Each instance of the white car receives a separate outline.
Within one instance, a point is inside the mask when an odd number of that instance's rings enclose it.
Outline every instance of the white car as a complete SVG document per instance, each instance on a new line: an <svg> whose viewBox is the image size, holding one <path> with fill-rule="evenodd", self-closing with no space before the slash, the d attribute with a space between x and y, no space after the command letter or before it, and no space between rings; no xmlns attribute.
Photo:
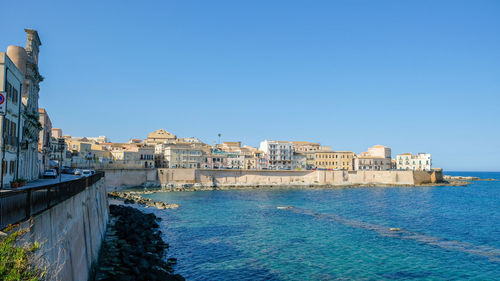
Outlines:
<svg viewBox="0 0 500 281"><path fill-rule="evenodd" d="M75 169L74 171L74 175L82 175L82 170L80 169Z"/></svg>
<svg viewBox="0 0 500 281"><path fill-rule="evenodd" d="M57 171L54 169L48 169L50 170L46 170L43 174L43 177L46 178L56 178L57 176Z"/></svg>
<svg viewBox="0 0 500 281"><path fill-rule="evenodd" d="M82 170L82 176L88 177L92 175L92 171L90 170L89 170L85 169L87 170Z"/></svg>

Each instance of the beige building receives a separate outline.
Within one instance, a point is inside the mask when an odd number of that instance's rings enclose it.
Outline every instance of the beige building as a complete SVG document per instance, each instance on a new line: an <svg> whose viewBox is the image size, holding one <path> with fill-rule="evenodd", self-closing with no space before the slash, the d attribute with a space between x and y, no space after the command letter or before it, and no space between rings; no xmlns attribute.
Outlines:
<svg viewBox="0 0 500 281"><path fill-rule="evenodd" d="M68 151L67 146L65 142L63 143L64 147L60 148L59 145L59 138L52 137L50 143L50 154L49 156L50 160L56 162L56 163L58 167L60 162L61 163L61 167L71 167L71 152Z"/></svg>
<svg viewBox="0 0 500 281"><path fill-rule="evenodd" d="M375 146L368 148L367 152L363 152L356 157L354 163L354 169L356 170L373 171L371 170L377 171L390 170L392 169L391 154L391 150L389 147L381 145L375 145Z"/></svg>
<svg viewBox="0 0 500 281"><path fill-rule="evenodd" d="M40 168L41 172L42 172L50 168L51 141L52 135L52 124L50 118L48 114L44 108L39 108L39 120L42 129L39 133L39 140L38 144L39 158Z"/></svg>
<svg viewBox="0 0 500 281"><path fill-rule="evenodd" d="M292 141L292 142L294 146L295 164L294 164L297 168L297 164L302 169L311 169L315 167L315 163L314 156L315 152L323 148L319 143L314 143L303 141ZM305 159L305 168L298 164L298 160L299 158L301 162L304 157Z"/></svg>
<svg viewBox="0 0 500 281"><path fill-rule="evenodd" d="M52 136L53 137L57 139L61 138L63 137L62 130L63 129L57 128L52 128L51 132Z"/></svg>
<svg viewBox="0 0 500 281"><path fill-rule="evenodd" d="M348 151L318 151L314 154L315 160L315 166L317 169L338 170L354 170L354 161L355 153Z"/></svg>
<svg viewBox="0 0 500 281"><path fill-rule="evenodd" d="M164 160L168 168L201 168L203 163L203 151L201 146L190 144L173 144L165 146L164 151Z"/></svg>
<svg viewBox="0 0 500 281"><path fill-rule="evenodd" d="M77 167L81 168L89 166L90 162L91 152L92 143L85 138L72 138L70 137L65 139L68 151L71 153L71 167Z"/></svg>
<svg viewBox="0 0 500 281"><path fill-rule="evenodd" d="M149 145L162 144L172 143L176 141L177 137L169 132L163 129L159 129L149 134L145 140L145 143Z"/></svg>

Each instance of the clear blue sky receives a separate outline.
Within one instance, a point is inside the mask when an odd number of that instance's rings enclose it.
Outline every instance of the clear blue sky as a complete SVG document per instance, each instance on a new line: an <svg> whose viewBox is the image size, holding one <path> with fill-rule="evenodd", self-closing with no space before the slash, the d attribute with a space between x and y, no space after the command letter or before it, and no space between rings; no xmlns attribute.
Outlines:
<svg viewBox="0 0 500 281"><path fill-rule="evenodd" d="M417 0L413 1L354 1L273 1L178 1L50 1L5 1L2 5L2 22L0 26L0 50L5 51L8 45L25 45L24 27L38 29L41 38L40 69L45 81L41 84L40 105L48 110L54 126L62 128L65 134L84 136L106 135L113 141L125 141L131 138L145 138L147 133L162 127L179 136L195 136L212 144L220 131L223 141L240 140L255 147L263 139L316 141L339 150L352 150L358 153L375 144L390 145L394 154L408 152L429 152L433 154L433 165L450 170L500 170L500 1Z"/></svg>

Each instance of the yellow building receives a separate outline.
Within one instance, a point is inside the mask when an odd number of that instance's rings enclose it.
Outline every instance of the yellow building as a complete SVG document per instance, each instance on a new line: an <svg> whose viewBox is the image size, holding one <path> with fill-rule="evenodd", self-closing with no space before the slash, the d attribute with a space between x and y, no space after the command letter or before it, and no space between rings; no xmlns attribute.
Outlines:
<svg viewBox="0 0 500 281"><path fill-rule="evenodd" d="M314 155L315 166L317 169L340 170L353 170L353 164L355 153L348 151L317 151Z"/></svg>

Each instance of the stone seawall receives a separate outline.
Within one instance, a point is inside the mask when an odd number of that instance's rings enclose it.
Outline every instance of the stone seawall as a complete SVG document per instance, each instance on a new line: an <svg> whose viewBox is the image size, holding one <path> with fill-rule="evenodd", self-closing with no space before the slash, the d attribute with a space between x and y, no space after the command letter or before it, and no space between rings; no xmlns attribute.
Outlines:
<svg viewBox="0 0 500 281"><path fill-rule="evenodd" d="M151 169L139 168L137 169L103 169L106 175L105 179L107 187L109 191L117 190L130 187L144 185L149 183L158 184L158 169Z"/></svg>
<svg viewBox="0 0 500 281"><path fill-rule="evenodd" d="M218 170L196 169L158 169L158 175L159 183L163 186L171 184L196 184L204 186L279 186L283 185L294 186L316 185L321 186L378 185L416 185L436 183L442 181L442 171L440 170L430 172L422 171L321 171L317 170L313 171L287 171L265 170Z"/></svg>
<svg viewBox="0 0 500 281"><path fill-rule="evenodd" d="M290 170L266 170L198 169L178 169L160 168L158 169L132 169L106 170L106 183L109 190L116 190L122 188L151 184L164 186L173 185L194 185L210 187L215 186L279 186L283 185L294 186L327 186L372 185L416 185L437 183L442 181L442 170L429 172L423 171L350 171Z"/></svg>
<svg viewBox="0 0 500 281"><path fill-rule="evenodd" d="M97 261L101 244L105 235L108 213L107 194L105 180L101 179L84 190L64 201L22 223L20 227L29 229L29 236L24 237L31 243L36 241L42 244L38 253L49 266L48 271L51 280L64 280L85 281L89 280L91 269Z"/></svg>

